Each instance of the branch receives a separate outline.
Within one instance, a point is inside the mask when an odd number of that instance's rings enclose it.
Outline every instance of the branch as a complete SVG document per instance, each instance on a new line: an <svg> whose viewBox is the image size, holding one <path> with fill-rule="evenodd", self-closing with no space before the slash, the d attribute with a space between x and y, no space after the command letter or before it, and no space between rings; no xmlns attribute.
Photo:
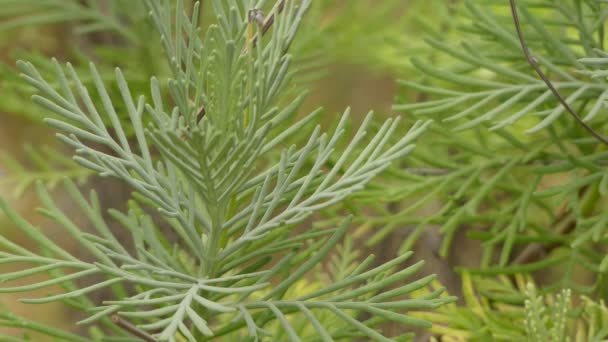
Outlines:
<svg viewBox="0 0 608 342"><path fill-rule="evenodd" d="M131 323L125 320L117 314L111 316L112 322L124 330L130 333L134 336L138 337L147 342L158 342L153 336L142 330L137 327Z"/></svg>
<svg viewBox="0 0 608 342"><path fill-rule="evenodd" d="M257 9L252 9L249 11L248 18L249 22L256 22L260 27L260 31L262 36L269 30L274 23L275 19L275 15L281 13L284 9L287 0L279 0L278 4L277 4L268 17L264 18L261 10ZM250 42L252 48L256 46L259 37L259 33L255 33Z"/></svg>
<svg viewBox="0 0 608 342"><path fill-rule="evenodd" d="M515 0L510 0L510 4L513 20L520 44L528 62L530 65L544 82L552 93L571 116L586 130L599 141L608 146L608 140L602 136L585 123L578 114L574 111L540 68L535 58L531 54L522 32Z"/></svg>
<svg viewBox="0 0 608 342"><path fill-rule="evenodd" d="M585 123L577 113L572 109L540 68L536 60L531 54L522 32L521 26L516 5L515 0L509 0L513 20L520 44L528 62L535 71L547 86L552 93L571 116L586 130L596 139L606 145L608 145L608 140L602 136ZM513 265L524 264L532 261L544 252L557 246L557 244L552 244L548 246L539 243L535 243L527 246L512 262ZM559 215L555 222L558 227L556 233L560 235L565 235L574 229L575 223L570 216L565 212Z"/></svg>
<svg viewBox="0 0 608 342"><path fill-rule="evenodd" d="M274 11L262 22L261 27L261 34L263 35L270 29L274 22L276 13L281 13L284 9L286 2L286 0L280 0L280 1L276 7L276 11ZM256 43L258 38L257 34L253 37L252 42L252 46L255 46Z"/></svg>

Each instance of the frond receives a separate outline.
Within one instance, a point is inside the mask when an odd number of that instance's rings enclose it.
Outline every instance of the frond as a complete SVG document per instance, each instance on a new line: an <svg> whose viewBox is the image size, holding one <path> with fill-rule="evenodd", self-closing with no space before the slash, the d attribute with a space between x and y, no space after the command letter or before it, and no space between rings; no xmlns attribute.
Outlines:
<svg viewBox="0 0 608 342"><path fill-rule="evenodd" d="M608 334L606 328L606 315L608 311L603 301L595 301L585 296L573 297L570 289L559 289L549 292L539 292L530 277L517 275L510 279L504 277L494 278L480 277L463 273L463 297L466 305L449 304L437 309L435 313L411 313L417 317L434 322L431 330L443 339L461 341L484 341L488 340L503 341L523 340L538 341L600 340L605 339Z"/></svg>
<svg viewBox="0 0 608 342"><path fill-rule="evenodd" d="M529 340L534 341L567 341L566 328L567 313L570 309L570 290L563 290L557 297L555 303L549 307L544 303L543 297L539 297L533 284L529 283L527 286L527 290L526 294L528 298L525 302L525 316L526 330Z"/></svg>
<svg viewBox="0 0 608 342"><path fill-rule="evenodd" d="M404 97L395 109L414 113L415 118L438 117L419 142L419 146L406 163L388 168L385 178L373 182L356 197L373 209L354 219L362 231L373 234L367 244L374 245L396 230L406 230L408 234L401 251L409 250L430 227L436 227L443 237L437 253L446 258L453 250L456 233L467 231L467 237L480 242L483 253L478 267L469 269L470 273L492 277L497 275L530 274L543 270L557 271L547 289L568 288L579 294L592 294L604 285L598 276L608 265L602 245L605 238L605 215L600 206L607 191L603 168L607 154L569 117L543 83L534 74L521 51L506 2L465 2L456 21L462 21L460 46L447 39L430 38L427 42L436 50L433 65L416 60L412 63L425 74L421 81L404 81L403 84L419 93L420 102L408 103ZM584 25L582 18L599 23L605 6L596 2L548 4L543 9L531 2L519 1L526 38L541 66L571 105L594 127L602 132L605 101L605 64L599 25ZM577 272L591 275L592 280L585 284ZM539 131L532 136L521 131L530 127ZM399 202L390 209L382 201ZM542 258L537 258L542 251L550 251Z"/></svg>
<svg viewBox="0 0 608 342"><path fill-rule="evenodd" d="M52 0L3 0L0 12L0 18L5 18L0 26L0 31L26 26L65 23L76 23L76 33L81 34L103 31L112 31L133 42L139 41L131 28L127 26L121 18L125 16L135 17L139 15L140 18L145 16L145 9L140 2L117 0L111 0L106 8L99 1L89 1L83 2L71 0L60 1Z"/></svg>
<svg viewBox="0 0 608 342"><path fill-rule="evenodd" d="M90 341L89 339L43 324L13 314L3 308L0 312L0 326L4 327L17 328L27 330L28 333L38 333L53 339L69 342L85 342ZM34 337L28 337L29 334L25 333L23 338L17 338L0 334L0 340L7 342L14 342L35 341Z"/></svg>
<svg viewBox="0 0 608 342"><path fill-rule="evenodd" d="M176 263L176 250L158 240L158 229L152 225L148 215L136 215L135 206L127 216L112 210L112 215L133 235L136 251L131 253L112 235L103 219L94 192L87 201L69 181L66 186L75 201L94 225L96 232L92 234L83 231L60 211L42 186L37 187L44 207L41 212L58 223L93 255L95 261L87 262L63 250L54 242L17 215L2 201L2 208L10 220L31 238L38 242L45 254L37 254L24 249L3 238L0 242L7 251L1 253L0 262L26 263L34 266L25 270L2 274L0 281L6 283L55 270L62 272L43 282L25 285L7 286L0 288L1 293L23 292L59 284L66 288L66 292L45 297L24 299L25 303L44 303L81 298L91 293L111 287L115 297L125 293L124 286L129 285L139 289L137 293L113 299L105 298L101 306L88 309L91 316L80 323L91 323L114 313L133 321L143 330L153 332L161 341L172 340L178 333L187 337L196 333L186 327L191 325L204 336L221 336L241 327L248 327L250 336L256 336L269 321L278 320L289 333L291 317L303 314L313 325L318 334L332 336L345 333L366 336L375 340L388 340L371 327L357 321L353 312L368 312L381 319L417 326L429 326L426 321L410 317L399 311L432 309L444 303L454 301L453 297L439 297L441 290L417 299L402 299L408 294L429 284L434 277L430 276L387 291L421 269L422 262L395 272L397 267L410 257L411 252L375 268L368 268L373 259L369 258L340 280L329 286L291 298L284 296L288 289L320 263L344 236L348 223L334 230L308 232L297 238L303 241L315 241L302 250L288 240L280 243L292 246L284 249L287 253L273 268L259 269L264 263L254 262L255 268L250 266L232 267L226 273L215 278L204 278ZM314 317L318 311L328 311L345 322L338 328L320 325ZM227 326L212 330L213 326L201 316L201 312L213 312ZM77 281L99 274L105 279L87 287L71 288ZM302 264L294 261L303 258L308 260Z"/></svg>
<svg viewBox="0 0 608 342"><path fill-rule="evenodd" d="M27 189L37 181L43 182L47 188L52 189L64 178L72 179L79 184L83 184L89 176L94 173L90 170L82 167L77 164L70 158L66 156L61 152L46 146L41 147L39 151L31 146L26 145L25 150L26 157L29 162L27 166L6 154L2 161L4 172L0 179L0 186L12 185L13 189L13 196L18 197Z"/></svg>
<svg viewBox="0 0 608 342"><path fill-rule="evenodd" d="M369 0L362 0L345 4L329 0L314 1L304 23L305 27L295 46L298 51L311 64L307 70L316 70L315 65L339 62L364 66L374 72L389 72L400 75L411 73L412 69L407 60L413 56L427 57L433 54L421 38L427 34L434 35L450 21L450 6L443 1L417 1L406 3L396 0L387 0L380 2ZM299 62L304 58L296 56Z"/></svg>
<svg viewBox="0 0 608 342"><path fill-rule="evenodd" d="M42 184L37 187L44 213L88 251L93 261L71 254L11 210L4 201L0 205L10 220L41 247L40 253L29 251L1 237L0 261L34 264L29 269L0 275L0 280L14 281L40 273L50 273L50 280L0 288L0 292L23 292L61 284L66 291L46 297L25 299L25 303L69 302L90 314L80 324L98 324L116 329L109 320L110 314L133 323L137 329L162 341L198 341L235 334L256 339L265 334L293 341L319 335L325 340L362 336L378 341L391 340L378 329L382 323L392 321L407 325L428 327L428 322L409 316L408 309L429 310L455 299L441 295L443 288L413 299L411 292L429 285L432 276L410 281L405 279L420 270L421 263L400 269L411 253L405 253L385 264L371 268L372 258L341 270L338 279L326 286L297 294L291 290L315 271L346 234L349 220L326 229L312 229L297 233L292 230L315 212L327 208L364 189L372 178L412 151L416 140L431 123L419 121L399 133L399 119L389 119L372 130L371 113L348 140L348 110L333 131L324 134L320 126L309 128L320 111L311 112L295 122L303 96L282 100L290 88L290 47L311 1L285 1L265 11L274 22L268 31L246 18L255 3L232 0L211 2L219 21L200 36L197 3L191 16L185 13L183 1L145 1L160 37L172 75L166 85L153 77L149 83L150 100L144 95L134 98L133 90L120 68L116 68L112 80L105 79L92 62L87 76L68 63L65 67L53 61L53 77L45 76L31 62L18 63L24 79L38 91L33 100L57 116L44 120L59 131L58 137L75 150L75 160L98 175L119 178L135 191L127 213L109 210L112 219L132 237L130 241L119 240L106 221L95 193L85 198L71 181L65 187L95 229L87 233L59 209ZM89 294L103 293L102 303L90 303ZM296 328L297 321L307 321L313 329ZM92 285L78 286L91 277L98 279ZM308 138L297 144L291 139L295 136ZM119 90L115 95L108 90L112 86ZM161 215L149 215L150 208Z"/></svg>
<svg viewBox="0 0 608 342"><path fill-rule="evenodd" d="M501 5L495 5L491 2L476 4L469 1L466 5L468 12L469 31L476 34L475 39L455 45L438 39L427 39L430 46L440 53L443 61L441 69L417 59L412 60L415 67L426 75L428 79L437 80L433 83L402 81L404 85L428 95L430 99L421 103L395 105L395 109L401 111L411 111L419 115L442 115L445 122L450 122L455 130L469 129L479 125L498 130L523 120L529 128L525 132L534 133L543 130L565 117L566 112L546 86L533 72L522 53L510 16L507 2ZM604 82L595 82L584 75L593 69L580 61L581 57L596 57L603 44L597 37L601 26L583 25L578 18L586 17L591 21L598 20L601 12L599 3L585 2L580 7L573 4L548 5L558 17L555 21L544 17L541 11L524 1L520 8L524 27L533 55L552 78L555 88L561 92L569 105L580 110L584 120L590 121L602 110L608 91Z"/></svg>
<svg viewBox="0 0 608 342"><path fill-rule="evenodd" d="M49 24L60 24L67 32L74 33L77 38L69 37L58 43L53 52L71 61L79 75L87 71L90 59L103 59L109 66L99 66L99 72L102 79L107 82L114 78L113 65L118 65L127 70L125 77L132 89L146 91L150 75L162 76L166 71L166 62L161 58L142 58L142 56L161 54L160 44L156 43L157 36L153 26L147 20L147 9L142 1L116 0L100 1L84 1L28 0L22 1L4 0L0 9L0 18L4 19L0 25L0 31L8 36L12 29L26 27L39 28ZM40 123L45 116L28 100L32 93L31 88L23 82L14 66L2 64L0 68L0 76L3 81L0 86L5 97L0 106L6 115L13 115L26 118L35 123ZM21 49L17 46L11 46L11 57L32 62L43 75L55 73L56 64L36 49ZM51 38L47 30L39 29L33 44L37 44ZM85 77L80 79L86 87L91 86L91 78ZM61 86L53 80L48 83L55 88ZM96 41L90 46L85 46L84 41ZM116 89L112 88L108 92L113 95L118 93ZM95 102L100 100L94 96Z"/></svg>

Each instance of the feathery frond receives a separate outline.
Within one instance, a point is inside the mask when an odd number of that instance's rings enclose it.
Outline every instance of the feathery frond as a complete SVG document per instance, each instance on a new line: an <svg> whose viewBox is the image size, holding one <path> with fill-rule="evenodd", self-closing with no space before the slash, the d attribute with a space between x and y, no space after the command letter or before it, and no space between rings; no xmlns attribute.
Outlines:
<svg viewBox="0 0 608 342"><path fill-rule="evenodd" d="M93 173L92 171L81 167L70 158L55 150L47 146L43 147L39 151L31 146L25 145L25 153L29 162L27 166L6 154L2 160L2 168L0 178L0 186L11 185L14 189L12 194L16 197L22 196L23 192L37 181L41 181L45 184L47 188L52 189L64 178L70 178L81 184Z"/></svg>
<svg viewBox="0 0 608 342"><path fill-rule="evenodd" d="M605 213L600 210L605 193L605 152L597 146L597 142L570 117L530 67L521 50L507 3L467 1L462 7L464 11L455 21L462 23L460 43L431 38L427 41L436 52L433 65L414 59L413 63L425 76L419 81L402 81L404 85L418 92L419 102L394 105L396 110L410 112L418 119L431 116L437 119L406 164L391 167L386 178L372 184L358 196L375 211L358 220L368 229L378 228L368 243L373 244L398 228L411 231L401 250L409 250L430 225L437 227L443 238L438 253L446 258L451 252L458 232L467 231L468 237L480 242L483 253L478 267L471 268L469 272L490 277L560 269L546 289L570 288L574 293L591 294L603 285L602 277L596 277L608 264L602 245ZM518 1L524 33L535 58L570 105L602 134L605 99L602 72L603 20L606 9L602 3L570 1L540 5L532 2ZM397 214L378 202L378 198L399 203ZM591 275L591 284L582 282L577 271ZM526 128L532 127L528 134L522 131Z"/></svg>
<svg viewBox="0 0 608 342"><path fill-rule="evenodd" d="M39 211L54 221L91 254L92 261L69 252L17 214L3 200L0 205L10 220L40 246L41 252L32 252L1 237L0 262L24 262L32 267L0 276L4 283L47 272L51 279L0 288L0 293L23 292L61 284L66 291L45 297L25 299L25 303L71 302L90 314L80 324L107 324L111 314L133 323L135 329L161 341L202 341L218 337L262 339L263 335L294 341L316 336L329 340L345 337L364 337L377 341L390 341L377 326L389 321L411 326L429 327L429 322L407 315L408 309L429 310L454 300L440 289L420 298L411 298L411 293L430 284L432 276L409 282L405 279L420 270L421 263L400 269L412 253L405 253L386 263L371 267L372 257L346 270L326 286L301 293L290 292L320 265L344 238L350 219L328 229L293 230L314 213L338 203L365 186L394 161L408 155L430 122L416 122L403 134L398 133L399 119L389 119L373 130L371 113L351 136L346 128L348 109L332 132L324 134L320 126L310 127L319 110L296 120L302 97L283 102L290 85L290 47L311 1L280 1L273 7L264 6L266 17L261 25L248 15L265 2L212 1L218 22L199 35L198 2L189 16L182 1L149 0L144 3L159 34L172 75L166 84L153 77L149 83L150 95L135 96L121 68L116 68L113 80L104 79L93 62L86 76L69 63L65 66L54 60L53 75L43 74L32 63L19 62L24 80L38 91L33 100L55 116L44 120L59 131L58 137L75 150L75 161L98 175L120 179L135 192L127 213L110 209L109 214L132 238L125 242L113 233L94 192L86 199L71 181L65 181L66 189L95 230L87 233L58 207L42 184L38 184L38 195L44 207ZM290 144L294 134L310 134L304 143ZM102 304L86 302L92 293L103 293ZM279 160L263 157L280 150ZM304 319L312 329L295 328ZM80 286L93 277L97 280L92 285ZM112 86L119 90L115 95L108 90Z"/></svg>

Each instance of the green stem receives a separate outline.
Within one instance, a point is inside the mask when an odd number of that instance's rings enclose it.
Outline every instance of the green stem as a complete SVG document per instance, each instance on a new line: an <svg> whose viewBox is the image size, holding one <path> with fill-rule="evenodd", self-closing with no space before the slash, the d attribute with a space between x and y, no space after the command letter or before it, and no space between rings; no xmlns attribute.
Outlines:
<svg viewBox="0 0 608 342"><path fill-rule="evenodd" d="M77 335L69 333L63 330L53 328L49 326L32 321L26 319L15 315L9 312L0 313L0 326L18 328L24 329L43 334L47 336L54 337L62 341L87 342L91 340L81 337Z"/></svg>
<svg viewBox="0 0 608 342"><path fill-rule="evenodd" d="M210 208L211 216L211 232L209 241L207 245L207 259L205 273L209 278L215 277L220 245L220 241L222 232L222 228L224 223L225 211L225 206L221 203L218 205Z"/></svg>

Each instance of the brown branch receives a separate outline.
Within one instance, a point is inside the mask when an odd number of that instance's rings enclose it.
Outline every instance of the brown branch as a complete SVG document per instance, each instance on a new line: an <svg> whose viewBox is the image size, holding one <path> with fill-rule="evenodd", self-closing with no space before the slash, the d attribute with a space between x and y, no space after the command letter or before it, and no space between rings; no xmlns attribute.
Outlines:
<svg viewBox="0 0 608 342"><path fill-rule="evenodd" d="M510 4L513 20L520 44L528 62L547 86L552 93L571 116L588 132L599 141L608 146L608 140L594 130L582 120L582 118L574 111L540 68L535 58L531 54L522 32L516 4L514 0L510 0Z"/></svg>
<svg viewBox="0 0 608 342"><path fill-rule="evenodd" d="M559 102L574 119L588 132L595 138L602 143L608 145L608 140L594 130L582 120L580 116L572 109L539 66L536 60L531 53L523 35L516 5L515 0L509 0L513 21L522 50L528 62ZM535 243L528 246L513 259L512 264L524 264L533 261L545 252L559 246L555 243L547 245L538 243ZM553 225L557 227L555 233L559 235L566 235L576 227L575 220L566 208L557 217Z"/></svg>
<svg viewBox="0 0 608 342"><path fill-rule="evenodd" d="M280 1L277 6L277 10L272 12L263 22L261 31L263 36L267 31L268 31L273 24L275 19L275 13L281 13L284 9L286 2L286 0L280 0ZM254 37L255 41L256 37Z"/></svg>
<svg viewBox="0 0 608 342"><path fill-rule="evenodd" d="M266 17L260 25L261 29L261 35L263 36L271 27L274 23L275 19L275 16L283 11L287 0L280 0L278 4L275 7L276 10L274 10L270 13L268 17ZM254 47L256 46L259 34L257 32L252 38L251 42L251 46ZM252 18L250 13L250 22ZM256 10L251 10L254 11Z"/></svg>
<svg viewBox="0 0 608 342"><path fill-rule="evenodd" d="M142 330L138 328L134 325L128 321L124 319L117 314L111 316L112 322L124 330L128 332L134 336L142 339L147 342L158 342L153 336Z"/></svg>

